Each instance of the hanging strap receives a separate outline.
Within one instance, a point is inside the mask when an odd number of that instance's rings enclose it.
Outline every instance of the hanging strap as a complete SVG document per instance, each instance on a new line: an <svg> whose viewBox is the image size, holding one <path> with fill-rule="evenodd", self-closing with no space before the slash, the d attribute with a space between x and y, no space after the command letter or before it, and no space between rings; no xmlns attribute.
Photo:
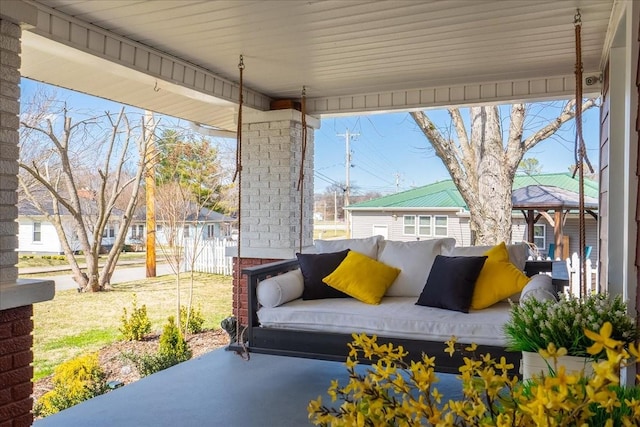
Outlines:
<svg viewBox="0 0 640 427"><path fill-rule="evenodd" d="M582 24L580 11L578 8L574 17L576 61L575 68L575 78L576 84L575 97L575 115L576 127L575 150L577 159L576 166L573 176L578 172L579 176L579 254L580 262L578 280L579 291L581 296L586 296L588 292L589 287L586 282L586 232L584 200L585 199L584 188L584 164L587 163L589 169L593 174L593 169L588 159L582 131L582 111L583 89L582 85L583 75L583 70L581 52L581 26Z"/></svg>
<svg viewBox="0 0 640 427"><path fill-rule="evenodd" d="M306 87L303 85L301 100L301 113L302 117L301 122L302 127L301 158L300 169L297 188L300 193L300 201L299 244L299 251L301 254L303 247L303 235L304 213L304 178L305 176L304 171L306 154L307 144L306 108Z"/></svg>
<svg viewBox="0 0 640 427"><path fill-rule="evenodd" d="M238 190L237 219L237 226L238 230L237 245L236 280L236 287L235 298L237 314L236 323L236 344L242 348L235 351L245 360L250 360L250 355L246 346L242 338L248 325L245 325L241 330L240 317L241 306L240 302L241 260L241 219L242 170L242 118L243 96L243 71L245 67L243 60L243 55L240 55L238 67L239 71L239 98L238 109L237 132L236 163L233 182L237 181Z"/></svg>

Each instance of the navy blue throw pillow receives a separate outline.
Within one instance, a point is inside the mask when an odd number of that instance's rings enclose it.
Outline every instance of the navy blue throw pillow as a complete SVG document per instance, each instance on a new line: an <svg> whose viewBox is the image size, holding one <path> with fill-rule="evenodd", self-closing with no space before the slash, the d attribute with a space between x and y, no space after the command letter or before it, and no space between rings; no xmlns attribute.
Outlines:
<svg viewBox="0 0 640 427"><path fill-rule="evenodd" d="M309 300L331 298L344 298L350 296L330 286L323 282L323 278L331 274L342 262L349 252L349 248L345 250L338 252L314 254L304 254L298 253L296 254L304 280L303 300Z"/></svg>
<svg viewBox="0 0 640 427"><path fill-rule="evenodd" d="M486 256L469 257L465 256L450 256L437 255L424 288L416 303L417 305L434 307L468 313L470 307L476 281L482 269L487 258Z"/></svg>

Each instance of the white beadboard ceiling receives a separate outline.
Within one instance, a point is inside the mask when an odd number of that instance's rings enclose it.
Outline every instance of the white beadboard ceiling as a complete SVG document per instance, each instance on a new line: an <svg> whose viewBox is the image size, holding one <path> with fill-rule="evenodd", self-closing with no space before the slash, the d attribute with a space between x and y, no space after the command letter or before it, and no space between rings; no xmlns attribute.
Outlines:
<svg viewBox="0 0 640 427"><path fill-rule="evenodd" d="M611 20L615 18L616 0L459 0L417 1L391 0L369 1L347 0L223 0L201 1L179 0L132 1L120 0L18 0L38 8L38 24L24 35L22 75L122 102L231 130L237 97L238 57L243 53L245 66L244 81L249 108L267 110L270 98L299 98L302 87L306 85L311 113L319 115L423 107L488 100L527 99L562 96L572 92L575 61L573 18L578 6L582 15L582 53L585 74L599 75L606 43L613 36L607 32Z"/></svg>

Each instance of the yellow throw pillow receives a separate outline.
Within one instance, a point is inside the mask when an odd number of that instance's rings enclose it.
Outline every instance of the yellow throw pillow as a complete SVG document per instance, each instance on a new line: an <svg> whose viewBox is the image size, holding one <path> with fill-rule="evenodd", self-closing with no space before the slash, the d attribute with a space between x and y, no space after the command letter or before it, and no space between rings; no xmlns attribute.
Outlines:
<svg viewBox="0 0 640 427"><path fill-rule="evenodd" d="M350 251L345 258L335 270L323 279L326 284L347 294L363 302L370 304L379 304L386 291L393 283L401 270L384 264L356 251Z"/></svg>
<svg viewBox="0 0 640 427"><path fill-rule="evenodd" d="M488 250L483 254L488 257L480 274L476 282L471 304L471 309L481 309L486 308L508 297L521 291L530 279L513 264L509 260L509 254L504 241L502 243Z"/></svg>

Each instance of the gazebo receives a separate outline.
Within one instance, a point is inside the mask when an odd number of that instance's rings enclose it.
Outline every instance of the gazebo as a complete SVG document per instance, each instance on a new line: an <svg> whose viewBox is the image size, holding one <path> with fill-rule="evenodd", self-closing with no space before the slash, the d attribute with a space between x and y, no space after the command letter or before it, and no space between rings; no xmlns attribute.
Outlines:
<svg viewBox="0 0 640 427"><path fill-rule="evenodd" d="M528 242L534 242L534 226L542 216L554 227L554 238L556 251L561 253L563 259L568 257L568 243L563 235L563 226L570 212L578 210L579 206L579 194L569 190L553 186L531 185L514 190L512 194L512 210L520 210L524 216L527 224ZM584 196L584 210L597 221L598 200L592 197ZM553 218L550 213L550 210L554 212Z"/></svg>

